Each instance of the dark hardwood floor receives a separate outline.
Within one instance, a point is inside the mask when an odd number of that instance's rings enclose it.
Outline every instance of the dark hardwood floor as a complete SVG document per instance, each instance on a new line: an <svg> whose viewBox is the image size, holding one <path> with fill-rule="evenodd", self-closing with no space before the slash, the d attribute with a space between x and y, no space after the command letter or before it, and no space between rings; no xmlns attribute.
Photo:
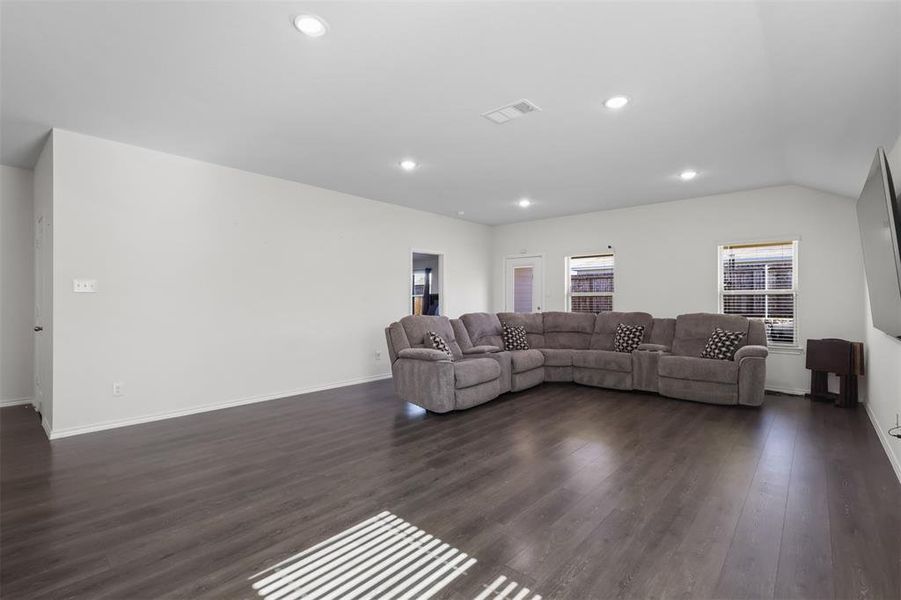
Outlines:
<svg viewBox="0 0 901 600"><path fill-rule="evenodd" d="M844 410L794 397L769 396L763 409L712 406L572 385L549 384L461 413L433 416L395 399L390 380L48 442L33 411L26 406L0 409L0 592L4 598L255 598L249 577L385 509L474 557L478 562L441 592L444 598L472 599L500 574L548 598L899 598L901 588L901 489L863 409Z"/></svg>

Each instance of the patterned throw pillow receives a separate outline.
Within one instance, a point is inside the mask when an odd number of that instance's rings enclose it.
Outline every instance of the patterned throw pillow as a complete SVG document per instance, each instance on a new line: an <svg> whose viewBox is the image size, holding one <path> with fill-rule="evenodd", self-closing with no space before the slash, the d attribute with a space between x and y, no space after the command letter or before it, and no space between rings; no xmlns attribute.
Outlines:
<svg viewBox="0 0 901 600"><path fill-rule="evenodd" d="M527 338L526 331L524 326L511 326L503 323L503 337L505 349L509 351L514 350L528 350L530 347Z"/></svg>
<svg viewBox="0 0 901 600"><path fill-rule="evenodd" d="M619 323L616 329L614 341L614 352L630 353L637 349L641 343L645 327L638 325L628 325L623 323Z"/></svg>
<svg viewBox="0 0 901 600"><path fill-rule="evenodd" d="M727 331L716 327L707 341L705 348L701 354L701 358L721 360L732 360L735 353L745 334L742 332L737 332Z"/></svg>
<svg viewBox="0 0 901 600"><path fill-rule="evenodd" d="M432 347L435 349L445 352L448 356L450 360L454 360L454 356L447 343L439 334L433 331L427 331L427 335L431 341Z"/></svg>

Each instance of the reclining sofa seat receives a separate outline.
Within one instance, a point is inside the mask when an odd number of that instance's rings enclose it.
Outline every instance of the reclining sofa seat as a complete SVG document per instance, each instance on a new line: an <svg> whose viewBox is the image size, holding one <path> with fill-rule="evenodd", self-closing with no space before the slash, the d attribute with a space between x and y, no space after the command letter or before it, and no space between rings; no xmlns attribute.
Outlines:
<svg viewBox="0 0 901 600"><path fill-rule="evenodd" d="M598 387L626 390L634 389L633 379L635 352L626 353L614 351L614 342L617 328L620 323L628 325L644 327L641 343L650 342L653 325L653 318L650 314L641 312L612 312L598 313L594 325L594 329L589 342L589 349L575 352L573 356L573 379L576 383Z"/></svg>
<svg viewBox="0 0 901 600"><path fill-rule="evenodd" d="M458 341L464 352L471 348L473 352L480 350L488 353L502 365L502 371L507 374L508 384L505 390L502 382L502 393L508 391L520 391L538 385L544 381L544 357L541 352L535 349L506 351L503 339L501 322L496 314L486 313L469 313L451 321Z"/></svg>
<svg viewBox="0 0 901 600"><path fill-rule="evenodd" d="M398 395L404 400L431 411L440 413L467 408L492 400L501 394L502 361L480 350L469 349L468 354L460 347L449 319L443 316L408 316L389 325L385 330L394 383ZM436 332L445 340L454 356L452 361L444 352L433 348L427 334L428 330Z"/></svg>
<svg viewBox="0 0 901 600"><path fill-rule="evenodd" d="M557 312L535 313L505 313L498 313L499 322L512 326L524 326L530 349L536 349L544 356L544 381L559 382L573 382L573 355L575 350L588 348L594 325L595 315L586 313L565 313Z"/></svg>
<svg viewBox="0 0 901 600"><path fill-rule="evenodd" d="M735 315L697 313L680 315L676 318L671 352L661 352L658 361L658 390L660 394L675 398L720 404L739 404L757 406L763 403L765 383L765 362L767 355L765 327L762 322ZM744 332L743 336L732 360L719 360L700 358L710 334L718 327L730 331Z"/></svg>

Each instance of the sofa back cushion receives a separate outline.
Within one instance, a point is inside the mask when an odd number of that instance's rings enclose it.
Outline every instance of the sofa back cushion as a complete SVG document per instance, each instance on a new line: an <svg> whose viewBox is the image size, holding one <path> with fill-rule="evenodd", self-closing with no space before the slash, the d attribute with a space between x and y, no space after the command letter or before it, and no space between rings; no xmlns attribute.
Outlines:
<svg viewBox="0 0 901 600"><path fill-rule="evenodd" d="M594 332L596 317L595 313L545 312L544 317L544 334L545 348L558 349L588 349Z"/></svg>
<svg viewBox="0 0 901 600"><path fill-rule="evenodd" d="M459 318L466 330L473 345L474 346L486 345L495 346L502 349L504 348L501 323L497 315L489 313L469 313L463 315Z"/></svg>
<svg viewBox="0 0 901 600"><path fill-rule="evenodd" d="M410 347L406 334L402 326L399 322L393 322L385 329L390 361L392 365L397 358L397 353L401 350L406 349Z"/></svg>
<svg viewBox="0 0 901 600"><path fill-rule="evenodd" d="M545 341L543 319L545 313L515 313L504 312L496 314L500 323L515 326L521 325L525 327L530 348L535 349L545 347ZM503 347L503 342L500 346Z"/></svg>
<svg viewBox="0 0 901 600"><path fill-rule="evenodd" d="M589 349L613 351L617 326L621 323L632 326L640 326L644 327L642 343L649 342L653 323L653 318L650 314L641 312L616 312L612 311L597 314L593 331L590 341Z"/></svg>
<svg viewBox="0 0 901 600"><path fill-rule="evenodd" d="M749 329L747 339L747 345L754 345L767 346L766 330L763 321L756 319L749 319Z"/></svg>
<svg viewBox="0 0 901 600"><path fill-rule="evenodd" d="M672 318L654 318L649 343L662 345L672 348L674 339L676 323L676 319Z"/></svg>
<svg viewBox="0 0 901 600"><path fill-rule="evenodd" d="M462 351L457 341L449 319L445 316L430 316L412 315L401 318L400 323L406 334L409 343L412 348L433 348L431 340L428 335L428 331L432 331L443 337L455 358L462 358Z"/></svg>
<svg viewBox="0 0 901 600"><path fill-rule="evenodd" d="M747 345L749 325L749 319L738 315L727 315L707 313L681 314L676 319L675 334L672 351L673 355L700 357L710 336L717 327L728 331L745 333L738 347Z"/></svg>

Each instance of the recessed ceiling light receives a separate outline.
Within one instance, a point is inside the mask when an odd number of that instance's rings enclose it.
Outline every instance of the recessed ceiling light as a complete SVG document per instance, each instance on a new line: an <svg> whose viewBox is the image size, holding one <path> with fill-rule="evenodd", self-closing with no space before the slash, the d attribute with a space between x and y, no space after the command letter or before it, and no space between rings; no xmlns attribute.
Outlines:
<svg viewBox="0 0 901 600"><path fill-rule="evenodd" d="M405 159L399 162L399 166L404 170L409 172L415 170L419 164L415 160L409 159Z"/></svg>
<svg viewBox="0 0 901 600"><path fill-rule="evenodd" d="M685 170L678 176L684 181L689 181L694 179L698 174L695 170Z"/></svg>
<svg viewBox="0 0 901 600"><path fill-rule="evenodd" d="M626 106L629 102L629 98L625 96L620 95L618 96L614 96L608 99L603 103L606 108L615 110L620 109Z"/></svg>
<svg viewBox="0 0 901 600"><path fill-rule="evenodd" d="M461 210L458 210L457 213L458 216L463 216L465 215L465 211Z"/></svg>
<svg viewBox="0 0 901 600"><path fill-rule="evenodd" d="M302 33L312 38L320 37L327 33L328 27L324 20L314 15L301 14L295 17L294 22L295 27Z"/></svg>
<svg viewBox="0 0 901 600"><path fill-rule="evenodd" d="M531 201L527 198L523 198L518 201L518 206L522 208L526 208L530 206L531 205Z"/></svg>

